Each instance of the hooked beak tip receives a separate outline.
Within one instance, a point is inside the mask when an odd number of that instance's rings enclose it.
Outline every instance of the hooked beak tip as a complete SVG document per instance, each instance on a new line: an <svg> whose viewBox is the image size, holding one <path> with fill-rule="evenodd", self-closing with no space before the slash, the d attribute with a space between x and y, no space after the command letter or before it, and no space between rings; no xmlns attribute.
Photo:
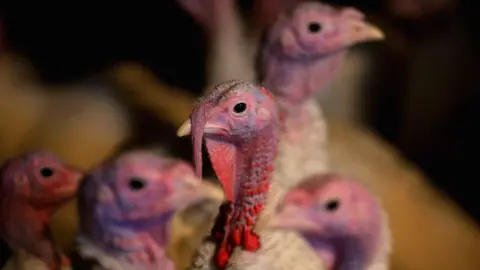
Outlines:
<svg viewBox="0 0 480 270"><path fill-rule="evenodd" d="M177 131L177 136L179 137L183 137L191 134L191 122L190 120L186 120L185 122L181 124Z"/></svg>
<svg viewBox="0 0 480 270"><path fill-rule="evenodd" d="M360 21L356 21L354 22L353 22L351 27L352 27L353 36L356 36L357 41L376 41L383 40L385 39L385 35L383 31L378 27L370 23L364 21L358 22Z"/></svg>
<svg viewBox="0 0 480 270"><path fill-rule="evenodd" d="M385 35L383 31L379 28L373 25L370 25L368 31L369 35L368 36L370 40L383 40L385 39Z"/></svg>
<svg viewBox="0 0 480 270"><path fill-rule="evenodd" d="M366 23L365 24L364 33L366 41L367 40L383 40L385 39L385 35L383 31L378 27L372 24Z"/></svg>

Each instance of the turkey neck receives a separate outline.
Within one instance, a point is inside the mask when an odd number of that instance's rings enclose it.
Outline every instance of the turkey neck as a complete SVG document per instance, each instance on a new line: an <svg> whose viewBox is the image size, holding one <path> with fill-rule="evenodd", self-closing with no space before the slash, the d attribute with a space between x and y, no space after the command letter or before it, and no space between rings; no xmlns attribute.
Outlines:
<svg viewBox="0 0 480 270"><path fill-rule="evenodd" d="M371 248L366 242L359 239L349 238L344 241L340 247L341 247L339 262L338 261L334 269L343 270L363 270L367 269L368 263L371 258L370 258L368 250Z"/></svg>
<svg viewBox="0 0 480 270"><path fill-rule="evenodd" d="M277 99L277 102L282 120L297 121L303 122L309 101L314 101L316 93L326 87L332 80L339 71L346 55L347 50L343 49L324 57L318 57L314 59L306 59L287 60L291 63L285 65L289 67L289 71L280 69L271 76L289 78L283 80L267 78L263 78L263 84L273 91ZM289 75L283 74L283 72L289 72L293 73ZM277 61L286 61L284 58Z"/></svg>
<svg viewBox="0 0 480 270"><path fill-rule="evenodd" d="M277 137L273 128L265 128L257 137L252 140L246 141L238 147L236 158L236 179L238 194L234 204L234 213L239 215L239 220L237 221L247 227L255 222L258 215L263 208L266 201L274 168L274 160L276 152L277 141Z"/></svg>
<svg viewBox="0 0 480 270"><path fill-rule="evenodd" d="M365 270L368 262L370 260L368 251L370 248L369 243L361 240L363 239L348 237L324 237L305 235L304 238L325 262L329 269L344 270Z"/></svg>
<svg viewBox="0 0 480 270"><path fill-rule="evenodd" d="M276 124L273 123L256 132L254 138L241 138L232 142L232 146L235 150L234 171L234 194L233 210L230 222L234 227L252 228L266 201L274 168L274 161L278 141ZM209 150L213 166L218 168L219 164L225 164L225 157L220 155L215 155ZM212 140L207 140L207 145L210 150L216 142Z"/></svg>
<svg viewBox="0 0 480 270"><path fill-rule="evenodd" d="M2 206L0 211L1 218L7 220L15 220L14 216L15 217L27 217L32 221L41 223L41 225L47 227L50 219L54 212L58 209L58 205L45 205L36 207L29 202L21 199L12 198L9 200L2 201ZM21 219L23 223L26 219Z"/></svg>

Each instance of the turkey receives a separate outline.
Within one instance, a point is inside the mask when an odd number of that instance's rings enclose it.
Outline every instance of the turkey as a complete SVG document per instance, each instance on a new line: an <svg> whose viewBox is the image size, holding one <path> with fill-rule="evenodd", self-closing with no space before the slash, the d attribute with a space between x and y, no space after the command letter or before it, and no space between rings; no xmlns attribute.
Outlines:
<svg viewBox="0 0 480 270"><path fill-rule="evenodd" d="M83 182L79 192L80 231L76 241L76 249L77 253L73 261L74 269L104 269L108 270L129 269L177 269L168 256L166 249L171 233L170 223L174 213L190 204L209 198L202 188L202 181L195 177L194 171L188 163L179 160L161 157L149 151L135 150L121 155L100 165L91 172Z"/></svg>
<svg viewBox="0 0 480 270"><path fill-rule="evenodd" d="M226 226L214 226L219 229L212 232L213 239L208 239L200 247L190 269L266 269L323 269L322 261L303 239L294 232L270 231L265 226L273 213L265 210L273 208L267 206L277 200L276 183L272 182L278 137L279 122L277 108L273 96L265 88L241 81L229 81L219 85L200 101L194 109L190 118L177 130L180 137L191 133L197 176L202 174L201 148L203 135L216 174L222 184L227 202L217 221L223 222Z"/></svg>
<svg viewBox="0 0 480 270"><path fill-rule="evenodd" d="M312 175L289 191L278 208L277 214L269 225L275 229L295 230L301 234L325 262L327 269L350 270L357 269L361 270L365 269L372 270L389 269L388 264L391 247L391 238L386 214L375 197L357 181L338 174Z"/></svg>
<svg viewBox="0 0 480 270"><path fill-rule="evenodd" d="M262 54L260 58L260 77L262 84L274 93L278 101L282 122L276 168L274 179L281 186L287 189L295 185L304 178L312 174L327 172L329 164L326 149L327 138L325 121L322 113L314 97L316 91L323 89L329 84L341 66L349 47L357 43L382 39L384 34L376 27L364 21L364 15L359 11L350 7L339 9L316 2L305 2L296 6L291 13L287 13L280 16L268 33L262 49Z"/></svg>
<svg viewBox="0 0 480 270"><path fill-rule="evenodd" d="M51 270L70 269L69 261L52 241L51 234L48 224L49 220L55 211L74 197L79 183L83 175L80 171L65 164L53 153L43 150L38 150L7 160L1 170L0 197L0 235L15 252L12 258L4 266L3 270Z"/></svg>

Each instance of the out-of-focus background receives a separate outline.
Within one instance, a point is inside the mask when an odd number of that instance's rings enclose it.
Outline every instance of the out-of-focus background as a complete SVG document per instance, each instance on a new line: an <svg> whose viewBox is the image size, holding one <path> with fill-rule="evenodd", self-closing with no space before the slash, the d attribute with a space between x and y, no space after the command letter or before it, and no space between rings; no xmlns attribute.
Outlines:
<svg viewBox="0 0 480 270"><path fill-rule="evenodd" d="M174 0L138 4L130 2L112 4L108 9L93 5L46 5L30 6L9 4L3 0L0 6L0 161L29 149L46 147L56 152L70 163L83 169L89 168L116 152L135 147L153 147L189 159L191 150L188 141L175 138L175 128L189 113L191 101L202 93L208 82L211 38ZM351 135L339 132L350 145L362 145L362 134L376 134L364 145L366 153L392 151L384 141L393 146L400 155L425 176L429 189L449 197L459 215L445 217L453 222L470 219L480 222L480 197L475 186L480 179L477 168L480 109L480 96L478 31L474 28L478 19L472 1L444 0L361 0L357 1L325 1L337 5L351 5L365 12L370 20L384 30L386 37L384 42L365 44L353 48L341 73L329 89L317 94L328 118L343 125L362 126L361 130ZM263 24L254 21L254 1L240 0L238 6L249 33L261 33ZM416 249L415 236L430 226L444 226L437 223L423 227L417 231L414 226L409 230L412 240L403 249ZM408 211L415 211L415 201L423 200L411 192L403 220L409 217ZM371 164L381 166L382 157L371 157ZM397 269L428 269L404 266L397 260ZM334 133L332 146L344 144ZM382 174L387 177L398 178L398 171ZM437 239L436 245L449 244ZM443 205L431 211L443 211ZM439 235L451 233L445 229ZM441 257L448 254L434 253Z"/></svg>

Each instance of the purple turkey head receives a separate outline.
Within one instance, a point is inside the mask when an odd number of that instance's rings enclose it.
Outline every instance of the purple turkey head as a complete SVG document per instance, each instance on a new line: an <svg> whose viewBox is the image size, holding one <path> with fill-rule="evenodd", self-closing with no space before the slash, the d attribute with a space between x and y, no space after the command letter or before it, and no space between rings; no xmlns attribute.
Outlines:
<svg viewBox="0 0 480 270"><path fill-rule="evenodd" d="M315 91L322 89L331 81L340 69L343 60L348 48L356 43L383 39L384 35L378 28L364 21L364 15L359 11L350 7L339 9L316 2L306 2L297 5L291 12L281 15L267 34L259 62L259 77L263 84L276 94L283 110L289 106L300 104L312 97Z"/></svg>
<svg viewBox="0 0 480 270"><path fill-rule="evenodd" d="M339 175L331 174L322 176L318 175L312 177L287 193L282 204L278 208L278 212L271 225L277 229L290 229L300 232L306 239L315 248L330 267L334 266L339 267L344 263L346 259L365 265L371 261L379 246L380 239L382 218L380 205L369 191L356 182Z"/></svg>
<svg viewBox="0 0 480 270"><path fill-rule="evenodd" d="M196 178L192 168L183 161L161 157L146 151L134 151L119 156L119 157L96 168L86 180L80 193L80 200L85 208L81 208L79 212L92 215L99 223L112 224L128 224L157 222L160 218L168 218L174 211L184 207L193 202L202 198L201 183L200 179Z"/></svg>

